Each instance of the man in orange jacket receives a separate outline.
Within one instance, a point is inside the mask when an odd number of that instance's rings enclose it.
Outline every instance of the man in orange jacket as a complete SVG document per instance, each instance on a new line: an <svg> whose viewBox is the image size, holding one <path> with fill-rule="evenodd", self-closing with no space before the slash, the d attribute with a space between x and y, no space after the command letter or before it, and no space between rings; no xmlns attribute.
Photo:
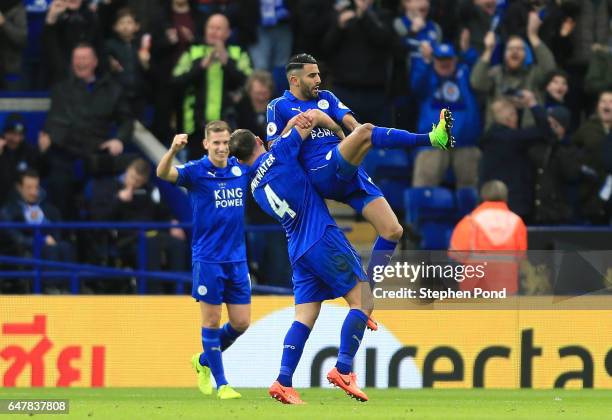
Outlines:
<svg viewBox="0 0 612 420"><path fill-rule="evenodd" d="M459 285L462 290L472 290L477 287L486 290L494 291L506 289L507 294L517 294L519 284L519 261L517 257L521 256L527 248L527 234L525 225L520 217L511 211L507 206L508 190L503 182L493 179L482 186L480 194L483 202L470 214L464 217L455 228L451 237L450 254L455 259L469 265L485 264L484 271L486 275L482 278L468 278ZM476 256L473 252L480 252Z"/></svg>

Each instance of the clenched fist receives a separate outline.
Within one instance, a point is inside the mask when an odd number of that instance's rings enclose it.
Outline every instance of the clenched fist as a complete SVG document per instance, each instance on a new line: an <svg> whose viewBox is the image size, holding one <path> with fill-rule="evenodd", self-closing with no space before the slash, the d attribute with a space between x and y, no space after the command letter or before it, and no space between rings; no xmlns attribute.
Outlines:
<svg viewBox="0 0 612 420"><path fill-rule="evenodd" d="M175 153L179 152L180 150L184 149L187 144L188 140L188 135L186 134L176 134L174 138L171 145L171 150Z"/></svg>

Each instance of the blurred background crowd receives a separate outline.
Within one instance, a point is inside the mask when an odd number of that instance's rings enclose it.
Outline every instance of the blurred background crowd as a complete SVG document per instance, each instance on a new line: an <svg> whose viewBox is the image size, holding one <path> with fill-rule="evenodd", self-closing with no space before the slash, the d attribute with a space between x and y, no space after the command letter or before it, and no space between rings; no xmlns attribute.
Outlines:
<svg viewBox="0 0 612 420"><path fill-rule="evenodd" d="M199 159L204 152L201 145L205 122L223 118L233 127L249 128L264 139L267 103L288 88L283 67L293 53L309 52L319 60L324 84L352 109L359 121L426 133L437 120L440 107L452 109L457 146L454 150L374 151L364 164L398 213L404 214L404 190L411 187L475 188L492 179L504 181L508 190L508 207L529 225L610 225L612 185L612 0L34 0L3 0L0 4L0 98L50 97L50 109L39 123L3 105L0 132L0 215L3 221L152 221L179 222L162 199L149 163L131 142L135 121L140 121L166 146L178 131L190 134L190 144L183 159ZM43 255L54 260L133 265L138 244L137 235L119 231L66 237L66 232L49 232L44 238ZM149 233L147 268L189 271L189 239L181 228ZM34 239L24 231L1 230L0 245L3 253L25 255ZM253 206L248 205L248 223L273 223ZM278 266L284 249L271 251ZM116 262L108 244L112 244L121 262Z"/></svg>

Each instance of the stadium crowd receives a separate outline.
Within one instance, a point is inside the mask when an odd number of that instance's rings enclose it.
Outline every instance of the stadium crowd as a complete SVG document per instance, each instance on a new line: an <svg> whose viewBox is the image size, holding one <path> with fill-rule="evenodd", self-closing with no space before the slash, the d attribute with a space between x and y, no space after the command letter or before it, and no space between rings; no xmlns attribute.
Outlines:
<svg viewBox="0 0 612 420"><path fill-rule="evenodd" d="M34 222L60 220L174 221L149 178L151 169L130 142L135 119L141 121L167 146L175 133L188 133L191 139L182 158L197 159L204 153L201 144L205 123L222 118L233 128L247 128L265 139L267 103L286 89L284 66L293 52L308 52L319 60L324 82L364 122L427 133L442 106L453 110L456 148L450 151L431 149L414 151L402 176L406 185L476 187L492 179L502 180L508 187L508 207L530 225L582 224L609 225L612 212L612 19L612 0L92 0L4 0L0 6L0 90L5 93L49 90L52 105L36 144L25 141L27 119L17 113L7 116L0 131L0 213L2 220ZM115 241L128 266L134 259L134 236L125 234L95 242L96 247L71 249L70 242L54 233L45 237L46 254L61 261L101 261L97 249L106 241ZM188 253L183 230L175 229L156 234L155 245L146 250L153 267L187 271ZM31 239L12 232L0 233L0 249L21 254ZM253 223L274 223L254 206L249 204L246 218Z"/></svg>

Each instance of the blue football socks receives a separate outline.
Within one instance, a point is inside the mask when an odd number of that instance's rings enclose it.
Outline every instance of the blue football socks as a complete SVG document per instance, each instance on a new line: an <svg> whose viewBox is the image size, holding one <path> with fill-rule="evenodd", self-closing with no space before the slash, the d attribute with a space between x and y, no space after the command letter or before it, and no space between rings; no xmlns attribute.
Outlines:
<svg viewBox="0 0 612 420"><path fill-rule="evenodd" d="M239 336L240 336L245 332L239 331L234 329L228 321L220 330L221 351L223 352L233 344ZM209 366L207 361L205 352L201 352L199 360L200 364L204 366ZM204 328L202 328L202 340L204 336Z"/></svg>
<svg viewBox="0 0 612 420"><path fill-rule="evenodd" d="M220 340L221 329L203 328L202 331L202 339L207 361L218 388L228 383L225 377L222 359L221 338Z"/></svg>
<svg viewBox="0 0 612 420"><path fill-rule="evenodd" d="M372 252L367 271L368 279L372 287L373 285L373 279L375 267L384 267L390 264L391 258L398 243L387 240L380 236L378 236L373 246ZM380 268L375 270L381 270Z"/></svg>
<svg viewBox="0 0 612 420"><path fill-rule="evenodd" d="M383 127L374 127L372 131L371 141L374 148L405 148L421 146L431 146L431 142L429 138L429 134L417 134L398 129Z"/></svg>
<svg viewBox="0 0 612 420"><path fill-rule="evenodd" d="M349 374L352 370L352 365L354 357L362 341L368 318L360 309L351 309L348 313L343 324L341 331L341 336L339 352L336 367L341 374Z"/></svg>
<svg viewBox="0 0 612 420"><path fill-rule="evenodd" d="M294 320L284 339L280 372L277 379L280 384L287 387L292 387L292 378L303 352L304 346L309 336L311 330L306 325Z"/></svg>

